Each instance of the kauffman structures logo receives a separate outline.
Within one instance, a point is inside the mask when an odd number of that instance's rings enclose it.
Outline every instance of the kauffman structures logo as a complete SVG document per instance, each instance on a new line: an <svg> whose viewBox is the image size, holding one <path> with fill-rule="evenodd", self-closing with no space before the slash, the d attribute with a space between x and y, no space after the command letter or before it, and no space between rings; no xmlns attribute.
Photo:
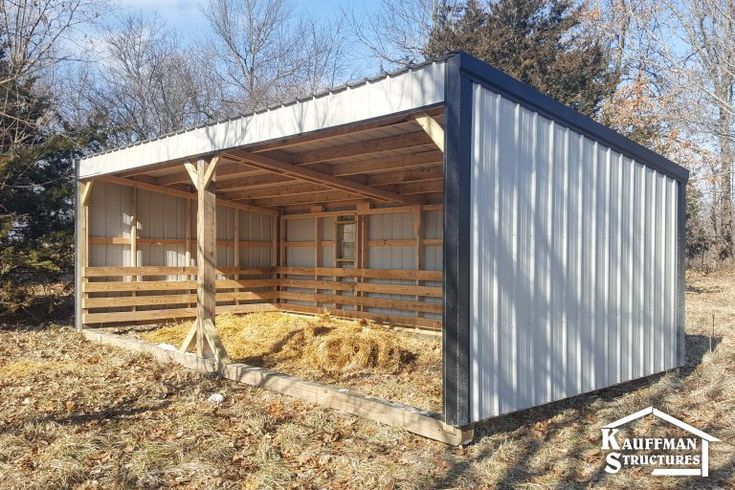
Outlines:
<svg viewBox="0 0 735 490"><path fill-rule="evenodd" d="M616 473L626 466L645 466L652 467L652 476L698 476L707 477L709 473L709 444L720 440L688 424L653 407L648 407L602 427L602 449L608 452L605 459L606 465L604 470L608 473ZM619 435L620 427L649 415L653 415L689 433L688 437L642 437L624 438Z"/></svg>

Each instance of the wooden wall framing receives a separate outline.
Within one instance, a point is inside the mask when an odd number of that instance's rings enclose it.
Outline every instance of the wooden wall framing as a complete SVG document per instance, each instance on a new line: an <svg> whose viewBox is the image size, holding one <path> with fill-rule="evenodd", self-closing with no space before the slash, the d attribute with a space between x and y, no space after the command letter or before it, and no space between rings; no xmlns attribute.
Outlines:
<svg viewBox="0 0 735 490"><path fill-rule="evenodd" d="M442 205L420 206L413 205L374 208L363 204L351 210L329 212L317 207L306 213L276 216L271 217L270 240L246 240L241 233L240 209L233 210L232 239L218 239L216 245L231 254L231 266L218 266L214 300L217 312L245 313L255 311L280 310L311 314L323 312L325 307L335 316L372 319L377 321L441 331L441 302L427 302L426 298L442 298L441 270L421 270L424 246L442 246L441 238L426 239L421 236L421 211L441 211ZM82 323L87 326L118 323L157 322L172 319L195 317L197 312L197 287L198 273L194 251L199 249L192 234L194 207L187 199L183 238L149 238L140 236L139 189L135 188L129 236L89 236L88 214L82 206L82 226L87 248L79 253L82 261ZM337 216L353 216L358 230L357 254L354 268L328 267L322 256L323 251L335 246L336 241L322 238L323 220ZM417 221L414 225L415 238L369 240L367 233L369 216L412 213ZM367 255L371 247L416 247L416 260L412 269L368 269ZM183 247L185 266L164 266L139 263L139 249L146 246ZM118 246L130 248L130 262L122 266L90 266L87 259L89 247ZM288 240L287 223L293 220L307 220L313 223L314 239L305 241ZM289 250L311 246L315 267L288 267ZM264 250L271 255L269 265L260 267L241 266L240 253L246 250ZM82 194L89 202L91 183ZM391 310L391 314L373 312L377 308Z"/></svg>

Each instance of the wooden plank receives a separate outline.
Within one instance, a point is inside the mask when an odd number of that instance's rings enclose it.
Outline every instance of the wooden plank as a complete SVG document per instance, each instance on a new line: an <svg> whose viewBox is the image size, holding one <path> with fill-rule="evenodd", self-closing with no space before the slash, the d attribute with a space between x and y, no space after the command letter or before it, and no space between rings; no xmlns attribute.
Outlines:
<svg viewBox="0 0 735 490"><path fill-rule="evenodd" d="M155 178L154 183L161 186L167 186L179 184L188 184L193 182L189 174L186 170L177 171ZM221 180L229 178L238 178L243 172L242 166L234 162L227 162L221 161L218 167L218 180ZM120 176L131 176L124 174ZM178 163L176 167L180 168Z"/></svg>
<svg viewBox="0 0 735 490"><path fill-rule="evenodd" d="M187 281L142 281L133 283L131 282L111 281L107 282L89 282L84 285L83 292L113 292L136 291L165 291L190 290L197 289L197 281L193 280ZM216 282L217 289L256 288L260 288L271 287L277 284L277 280L269 278L268 279L218 280Z"/></svg>
<svg viewBox="0 0 735 490"><path fill-rule="evenodd" d="M89 201L91 197L91 190L93 185L93 181L81 184L82 197L80 196L81 205L79 218L80 220L80 246L78 259L82 268L82 273L89 265ZM82 293L82 301L88 298L88 294L83 290L87 284L88 279L82 275L81 281ZM84 327L84 317L82 314L82 319L78 326Z"/></svg>
<svg viewBox="0 0 735 490"><path fill-rule="evenodd" d="M191 245L192 240L182 239L154 238L137 238L137 245L163 246L168 245L179 245L184 246ZM131 239L127 237L114 237L92 236L89 239L91 244L98 245L130 245ZM263 240L240 240L237 246L240 248L266 248L271 247L271 242ZM217 241L217 245L230 248L235 246L234 240L228 240L222 239ZM193 241L195 246L196 241Z"/></svg>
<svg viewBox="0 0 735 490"><path fill-rule="evenodd" d="M363 198L347 191L327 190L319 192L311 192L300 195L293 195L284 197L270 198L259 198L251 201L254 205L262 207L279 207L286 206L319 204L343 202L351 203Z"/></svg>
<svg viewBox="0 0 735 490"><path fill-rule="evenodd" d="M196 275L197 271L197 267L167 266L145 266L137 267L97 266L95 267L85 267L82 274L86 277L100 277L129 276L133 275L146 276L177 275ZM272 267L252 267L248 268L230 267L222 267L217 270L218 274L227 275L239 274L242 275L267 275L273 272Z"/></svg>
<svg viewBox="0 0 735 490"><path fill-rule="evenodd" d="M425 281L442 281L442 271L417 270L409 269L405 270L401 269L361 269L323 268L297 267L278 267L276 271L283 274L302 275L332 276L347 277L360 277L376 279L424 280Z"/></svg>
<svg viewBox="0 0 735 490"><path fill-rule="evenodd" d="M222 194L226 199L235 201L246 200L259 199L298 195L308 193L322 193L327 189L324 185L318 184L313 184L305 183L293 180L293 183L283 184L279 186L271 186L266 188L256 189L248 188L244 190L236 191L227 191Z"/></svg>
<svg viewBox="0 0 735 490"><path fill-rule="evenodd" d="M457 445L469 443L474 435L472 429L451 427L441 421L439 414L429 413L407 406L364 395L357 392L305 380L273 371L238 363L232 363L222 366L212 359L202 359L192 355L163 349L151 343L104 332L85 329L82 332L89 341L151 355L161 362L175 362L188 368L213 373L218 372L225 378L245 384L262 388L313 403L360 416L392 426L400 427L411 432L449 444Z"/></svg>
<svg viewBox="0 0 735 490"><path fill-rule="evenodd" d="M444 131L437 121L427 114L422 114L415 118L416 121L441 151L444 152Z"/></svg>
<svg viewBox="0 0 735 490"><path fill-rule="evenodd" d="M347 291L353 292L358 291L373 293L402 295L409 296L422 296L439 298L442 297L442 287L389 284L348 282L330 281L322 281L294 279L279 279L278 285L282 288L287 287L303 289L317 289Z"/></svg>
<svg viewBox="0 0 735 490"><path fill-rule="evenodd" d="M87 313L83 314L83 321L86 324L119 323L129 323L159 320L168 320L182 318L196 318L197 308L171 308L157 310L130 312L94 313ZM221 313L247 313L265 311L276 311L276 307L268 303L258 303L256 304L226 305L218 307Z"/></svg>
<svg viewBox="0 0 735 490"><path fill-rule="evenodd" d="M198 190L199 181L196 167L190 162L185 162L184 165L186 171L189 177L190 181L194 188Z"/></svg>
<svg viewBox="0 0 735 490"><path fill-rule="evenodd" d="M332 164L332 175L343 177L354 175L362 175L377 174L401 169L416 168L420 168L426 166L434 166L443 164L443 153L433 150L407 155L399 155L374 159L376 158L351 162L341 162Z"/></svg>
<svg viewBox="0 0 735 490"><path fill-rule="evenodd" d="M87 309L98 308L116 308L136 306L146 306L167 305L188 304L196 301L196 294L181 294L138 296L124 296L88 298L83 300L83 308ZM277 296L273 291L268 290L261 292L241 292L217 293L217 304L232 301L247 301L270 300Z"/></svg>
<svg viewBox="0 0 735 490"><path fill-rule="evenodd" d="M245 190L264 189L280 187L284 184L290 184L298 181L290 177L269 173L267 174L242 177L235 179L231 179L226 181L221 184L218 181L218 190L224 192L233 192ZM244 168L240 164L240 169Z"/></svg>
<svg viewBox="0 0 735 490"><path fill-rule="evenodd" d="M392 315L377 314L355 310L333 309L328 309L330 314L337 317L348 318L365 318L380 322L400 325L404 325L436 330L441 330L441 320L432 320L424 318L417 318L412 316ZM279 310L300 313L318 314L323 313L324 308L317 308L312 306L298 305L290 303L279 303L276 305Z"/></svg>
<svg viewBox="0 0 735 490"><path fill-rule="evenodd" d="M415 246L416 240L412 239L382 239L378 240L368 240L366 244L370 247L411 247ZM311 248L315 246L315 242L311 240L304 240L302 241L291 241L285 242L285 246L289 248ZM442 246L442 239L427 239L424 244L430 246ZM337 244L334 240L323 240L319 242L321 246L326 246L333 247Z"/></svg>
<svg viewBox="0 0 735 490"><path fill-rule="evenodd" d="M362 141L337 145L332 145L322 148L296 153L293 158L293 163L297 165L313 164L342 158L353 157L363 155L368 155L405 148L410 148L430 144L432 141L423 130L414 132L407 133Z"/></svg>
<svg viewBox="0 0 735 490"><path fill-rule="evenodd" d="M375 307L408 311L412 313L417 311L440 314L443 306L439 303L428 303L416 301L405 301L383 298L379 298L364 296L332 295L308 293L297 293L286 291L282 291L278 293L280 299L304 301L313 301L317 303L332 304L346 304Z"/></svg>
<svg viewBox="0 0 735 490"><path fill-rule="evenodd" d="M397 171L370 175L367 181L368 185L377 186L381 185L398 184L413 182L419 182L439 180L443 180L443 169L442 165L433 165L433 166L414 168L405 168Z"/></svg>
<svg viewBox="0 0 735 490"><path fill-rule="evenodd" d="M327 211L320 213L315 213L311 212L290 214L285 214L282 218L286 220L301 219L312 219L316 216L325 217L330 217L354 215L396 214L399 213L409 213L413 212L413 206L399 206L397 207L367 208L355 210L343 210ZM442 204L424 204L422 208L426 211L440 211L444 208Z"/></svg>
<svg viewBox="0 0 735 490"><path fill-rule="evenodd" d="M110 175L107 175L96 178L99 180L114 184L126 186L145 190L170 196L193 200L197 199L197 193L193 193L176 189L140 181L123 178ZM263 214L272 216L278 213L274 210L266 209L258 207L219 199L216 204L217 206L236 208L259 214Z"/></svg>
<svg viewBox="0 0 735 490"><path fill-rule="evenodd" d="M363 197L371 198L387 202L399 204L410 201L399 195L354 182L343 178L330 175L311 169L299 167L290 163L280 161L263 155L250 153L243 153L240 158L246 164L308 182L320 184L333 189L351 193Z"/></svg>
<svg viewBox="0 0 735 490"><path fill-rule="evenodd" d="M95 181L93 180L81 183L81 188L80 201L83 206L87 206L92 192L93 186Z"/></svg>
<svg viewBox="0 0 735 490"><path fill-rule="evenodd" d="M280 278L278 281L278 286L282 289L287 287L301 289L310 289L353 292L355 288L356 283L352 282L327 281L325 280L299 279L292 279Z"/></svg>
<svg viewBox="0 0 735 490"><path fill-rule="evenodd" d="M229 362L226 349L215 329L214 324L212 320L205 320L202 325L204 332L204 337L207 341L210 349L214 356L216 361L220 363L225 363Z"/></svg>
<svg viewBox="0 0 735 490"><path fill-rule="evenodd" d="M199 188L208 186L213 179L218 165L219 160L219 156L214 156L209 162L206 166L205 174L199 182Z"/></svg>
<svg viewBox="0 0 735 490"><path fill-rule="evenodd" d="M423 244L424 226L422 216L422 207L418 205L414 212L414 218L413 222L414 228L414 233L416 236L416 248L415 252L416 256L415 265L415 270L421 270L423 263ZM415 300L419 303L421 301L421 297L416 295ZM420 286L422 281L416 280L416 286ZM417 309L416 317L420 316Z"/></svg>
<svg viewBox="0 0 735 490"><path fill-rule="evenodd" d="M413 296L421 296L439 298L443 296L441 287L404 285L394 284L366 283L360 283L355 288L360 291L383 294L391 294Z"/></svg>
<svg viewBox="0 0 735 490"><path fill-rule="evenodd" d="M197 311L197 355L204 357L208 354L205 344L206 335L205 322L214 322L216 311L216 295L217 283L216 252L217 248L216 239L216 207L215 184L211 179L207 179L210 164L201 159L197 161L198 192L197 211Z"/></svg>

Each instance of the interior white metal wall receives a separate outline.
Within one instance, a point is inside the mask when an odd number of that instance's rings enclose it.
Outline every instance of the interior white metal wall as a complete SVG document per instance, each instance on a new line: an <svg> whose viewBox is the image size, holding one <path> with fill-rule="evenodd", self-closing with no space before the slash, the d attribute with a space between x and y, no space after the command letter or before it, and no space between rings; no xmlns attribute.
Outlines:
<svg viewBox="0 0 735 490"><path fill-rule="evenodd" d="M373 269L415 270L417 265L416 246L379 245L381 240L415 240L414 215L410 212L369 215L367 219L368 239L376 243L366 249L366 268ZM334 252L335 229L336 221L334 217L325 217L320 219L322 239L325 243L322 247L319 267L337 267ZM286 224L286 240L294 242L307 242L315 240L315 223L312 219L289 219ZM285 261L286 265L292 267L315 267L316 256L314 246L301 245L297 247L287 247ZM422 218L424 239L441 239L443 229L442 212L438 210L422 211ZM424 245L422 249L422 259L421 270L442 270L442 245ZM366 306L363 311L385 315L406 315L405 311L378 307ZM397 300L415 300L415 296L393 294L367 293L365 296ZM367 282L389 284L403 284L413 287L417 282L394 279L366 279ZM313 293L314 289L291 288L285 290L302 293ZM421 313L422 318L441 319L441 314ZM287 302L307 306L313 306L314 302L287 300ZM422 298L422 302L441 303L442 298ZM439 282L423 281L424 286L442 286ZM341 310L356 309L355 305L340 305ZM292 278L311 279L310 276L292 276ZM320 306L333 307L334 304L320 304ZM342 278L347 282L353 279Z"/></svg>
<svg viewBox="0 0 735 490"><path fill-rule="evenodd" d="M130 238L131 221L137 210L138 228L138 239L171 240L186 240L187 219L190 219L190 235L192 240L196 241L196 202L191 200L188 217L186 199L138 189L136 205L132 188L103 182L96 182L93 188L89 208L90 218L89 233L91 237ZM270 241L272 230L271 217L227 208L217 207L217 241L234 240L234 220L237 212L240 220L239 229L241 241ZM192 251L190 264L186 264L186 245L179 243L163 243L157 244L138 243L137 266L196 266L196 251ZM132 265L129 244L91 244L89 248L89 266L128 266ZM271 246L250 247L244 246L239 249L240 267L266 267L271 265ZM217 248L217 259L219 267L232 267L234 263L234 249L220 242Z"/></svg>
<svg viewBox="0 0 735 490"><path fill-rule="evenodd" d="M612 385L676 367L677 333L677 182L477 84L473 89L473 129L471 205L470 403L473 422Z"/></svg>

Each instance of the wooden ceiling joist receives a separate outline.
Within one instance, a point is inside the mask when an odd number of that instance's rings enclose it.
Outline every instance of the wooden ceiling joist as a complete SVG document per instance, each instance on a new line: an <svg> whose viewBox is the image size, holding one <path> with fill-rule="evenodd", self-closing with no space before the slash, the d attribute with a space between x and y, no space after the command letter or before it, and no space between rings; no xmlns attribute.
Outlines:
<svg viewBox="0 0 735 490"><path fill-rule="evenodd" d="M322 185L331 189L344 192L363 197L396 204L404 204L413 201L409 198L390 192L354 182L347 179L319 172L309 168L299 167L290 163L284 162L259 154L238 154L237 156L228 154L229 159L241 162L246 165L266 170L307 182Z"/></svg>
<svg viewBox="0 0 735 490"><path fill-rule="evenodd" d="M400 155L378 159L361 160L354 162L336 163L332 165L332 175L339 176L346 176L362 174L372 174L404 168L436 165L443 163L443 155L437 151L430 151L406 155Z"/></svg>
<svg viewBox="0 0 735 490"><path fill-rule="evenodd" d="M291 181L295 183L256 189L251 189L223 194L227 199L235 201L256 199L282 196L295 195L313 192L323 192L327 190L324 186L316 184L305 183L297 181Z"/></svg>
<svg viewBox="0 0 735 490"><path fill-rule="evenodd" d="M286 196L281 196L273 198L256 199L251 202L255 205L265 207L275 207L299 205L326 204L336 202L359 202L361 199L356 199L354 195L347 192L330 190L328 191L302 193L298 195Z"/></svg>
<svg viewBox="0 0 735 490"><path fill-rule="evenodd" d="M411 168L403 169L396 171L370 175L367 180L368 185L376 186L394 184L398 184L412 182L418 182L428 180L443 179L443 168L440 164L429 167Z"/></svg>
<svg viewBox="0 0 735 490"><path fill-rule="evenodd" d="M410 114L402 114L402 115L373 120L361 121L351 123L325 130L304 134L294 137L290 137L278 139L252 149L253 152L269 151L275 149L289 148L307 143L319 142L347 135L357 135L377 129L390 126L397 126L414 120L415 116ZM435 107L425 111L421 114L440 115L443 113L443 107Z"/></svg>
<svg viewBox="0 0 735 490"><path fill-rule="evenodd" d="M351 143L298 153L293 156L292 163L296 165L303 165L362 155L368 155L393 150L430 144L433 142L424 131L415 132Z"/></svg>
<svg viewBox="0 0 735 490"><path fill-rule="evenodd" d="M96 180L116 184L149 191L153 192L191 200L197 200L197 193L189 192L182 190L169 187L165 187L145 182L113 176L101 176L94 179ZM274 210L230 201L217 198L217 206L234 208L259 214L264 214L275 217L278 213Z"/></svg>

